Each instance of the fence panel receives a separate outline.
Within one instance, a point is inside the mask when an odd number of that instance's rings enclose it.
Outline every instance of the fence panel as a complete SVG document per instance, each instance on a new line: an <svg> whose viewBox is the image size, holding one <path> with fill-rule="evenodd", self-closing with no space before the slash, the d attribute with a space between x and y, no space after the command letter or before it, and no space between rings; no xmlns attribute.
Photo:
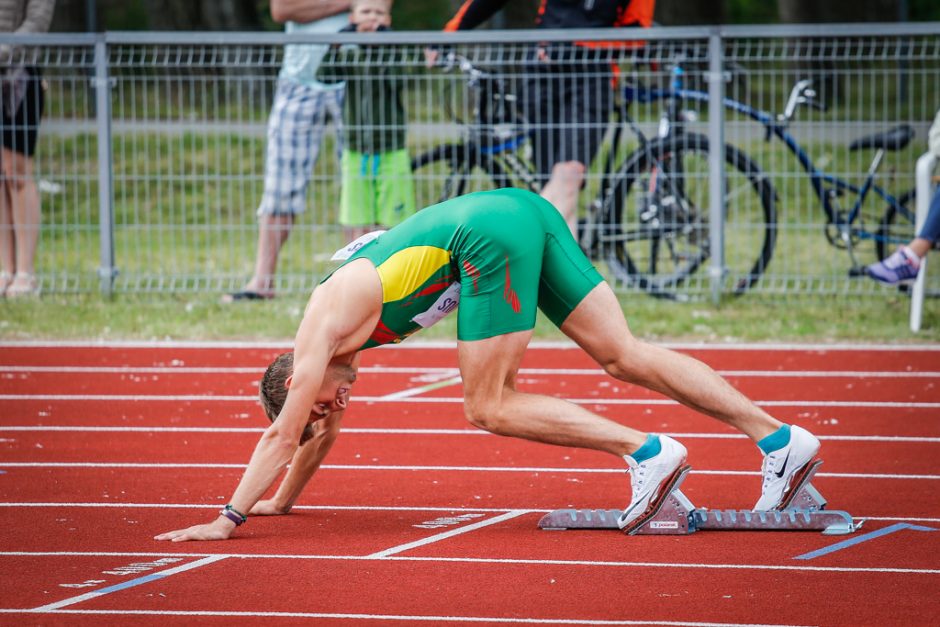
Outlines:
<svg viewBox="0 0 940 627"><path fill-rule="evenodd" d="M401 122L354 120L345 133L389 137L405 132L418 208L455 194L504 185L540 188L545 179L532 171L544 153L557 159L580 155L593 134L604 138L577 197L582 243L619 290L709 299L718 270L720 294L884 294L886 287L848 275L912 235L914 167L940 99L940 40L927 25L877 25L816 30L771 28L665 29L600 33L585 31L468 32L446 39L431 33L307 36L240 33L211 36L125 33L94 38L30 37L48 88L35 166L44 211L37 267L45 292L95 291L101 286L100 164L97 89L105 90L110 107L111 204L115 277L104 277L121 292L221 293L239 289L253 272L258 233L256 212L263 194L268 121L285 44L364 44L354 65L379 68L397 81L406 118ZM356 230L339 224L341 134L329 123L301 212L279 259L274 289L281 294L308 292L335 264L329 258ZM579 107L610 103L610 118L591 118L591 111L567 111L548 126L558 143L539 145L535 135L547 125L534 111L566 88L580 92ZM855 203L878 150L849 150L854 139L905 126L914 134L904 146L880 155L874 185L856 212ZM724 80L723 150L709 125L709 87ZM715 177L713 156L723 165L725 207L710 214ZM364 98L376 74L350 72L346 91ZM94 48L105 43L108 81L95 81ZM720 37L722 72L709 65L709 38ZM435 67L428 67L425 44L446 42ZM571 42L614 38L617 44L575 48ZM721 267L714 268L712 245L725 242ZM814 102L786 110L790 97ZM933 273L927 290L937 291L940 273ZM796 95L792 90L800 81L813 81ZM324 63L325 72L342 62L338 57ZM373 93L371 106L389 105Z"/></svg>

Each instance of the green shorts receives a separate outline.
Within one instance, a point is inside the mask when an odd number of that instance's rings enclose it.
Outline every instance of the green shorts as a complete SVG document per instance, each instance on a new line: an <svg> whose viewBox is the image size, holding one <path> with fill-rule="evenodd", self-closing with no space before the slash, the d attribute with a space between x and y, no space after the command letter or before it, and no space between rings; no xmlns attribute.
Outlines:
<svg viewBox="0 0 940 627"><path fill-rule="evenodd" d="M512 332L533 329L538 308L556 325L560 327L578 304L603 280L572 236L564 219L550 203L533 193L513 188L468 194L424 209L364 246L349 259L367 258L376 266L383 288L383 311L374 333L364 348L399 341L457 308L459 340L467 341L484 339ZM454 285L459 285L459 295L454 294Z"/></svg>
<svg viewBox="0 0 940 627"><path fill-rule="evenodd" d="M583 253L571 234L568 225L553 205L533 193L515 189L504 189L465 196L454 201L462 203L461 212L465 217L464 227L470 231L475 245L463 248L458 255L462 290L458 312L458 338L465 341L483 339L512 332L532 329L535 325L536 309L540 310L559 328L574 309L603 278Z"/></svg>
<svg viewBox="0 0 940 627"><path fill-rule="evenodd" d="M340 225L352 227L378 225L392 227L416 212L410 158L406 150L402 150L373 154L366 154L346 149L341 157L342 183L339 219Z"/></svg>

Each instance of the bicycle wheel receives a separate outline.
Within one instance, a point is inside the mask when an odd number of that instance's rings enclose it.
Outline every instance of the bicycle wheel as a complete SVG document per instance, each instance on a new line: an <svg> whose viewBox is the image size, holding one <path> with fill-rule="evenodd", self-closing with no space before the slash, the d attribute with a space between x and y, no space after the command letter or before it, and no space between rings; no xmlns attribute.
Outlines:
<svg viewBox="0 0 940 627"><path fill-rule="evenodd" d="M708 137L697 134L686 135L651 142L628 157L613 188L608 217L600 226L602 251L614 276L655 296L677 298L677 290L684 284L704 293L711 288L706 261L711 257L709 198ZM724 221L725 227L725 268L723 291L738 294L745 292L757 282L771 260L776 240L776 193L771 183L751 158L734 146L725 144L725 169Z"/></svg>
<svg viewBox="0 0 940 627"><path fill-rule="evenodd" d="M438 146L412 159L412 166L417 206L421 208L474 191L510 186L510 178L498 162L469 143L451 143Z"/></svg>

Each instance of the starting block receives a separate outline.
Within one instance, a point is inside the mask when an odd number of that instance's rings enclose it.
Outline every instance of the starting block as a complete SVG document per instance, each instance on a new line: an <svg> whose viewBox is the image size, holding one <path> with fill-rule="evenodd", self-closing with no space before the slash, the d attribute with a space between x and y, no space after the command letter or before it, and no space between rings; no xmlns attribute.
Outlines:
<svg viewBox="0 0 940 627"><path fill-rule="evenodd" d="M667 488L670 492L628 528L623 531L629 535L687 535L699 530L821 531L825 535L839 535L850 534L862 527L863 520L856 523L846 511L825 510L826 499L809 483L823 461L817 460L807 466L796 479L780 509L769 511L731 510L713 510L695 507L679 488L691 469L689 465L680 468ZM552 530L581 529L619 529L617 521L623 511L618 509L559 509L544 515L538 524L541 529Z"/></svg>

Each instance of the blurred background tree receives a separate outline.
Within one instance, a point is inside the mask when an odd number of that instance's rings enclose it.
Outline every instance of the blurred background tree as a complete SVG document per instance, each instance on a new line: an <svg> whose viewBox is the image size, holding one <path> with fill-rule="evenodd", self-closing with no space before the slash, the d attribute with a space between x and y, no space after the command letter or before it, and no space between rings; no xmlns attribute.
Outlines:
<svg viewBox="0 0 940 627"><path fill-rule="evenodd" d="M282 28L271 19L268 0L57 0L53 30L60 32L80 32L102 30L275 30ZM657 0L656 22L670 26L714 24L927 21L940 21L940 3L935 0L763 0L720 0L716 2L691 2L687 0ZM392 11L396 30L438 30L457 10L461 3L457 0L399 0ZM539 0L513 0L489 22L495 28L526 28L532 25Z"/></svg>

